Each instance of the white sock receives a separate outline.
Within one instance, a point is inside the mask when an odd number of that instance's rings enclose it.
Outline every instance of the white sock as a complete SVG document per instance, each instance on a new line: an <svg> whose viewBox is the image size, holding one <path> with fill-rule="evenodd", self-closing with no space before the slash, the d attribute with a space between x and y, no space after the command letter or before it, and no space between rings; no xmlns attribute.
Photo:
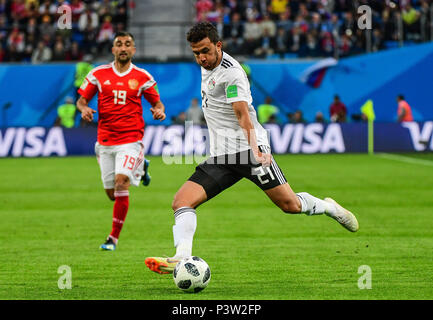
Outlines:
<svg viewBox="0 0 433 320"><path fill-rule="evenodd" d="M324 213L330 216L334 216L336 212L336 208L334 204L325 201L315 197L305 192L301 192L296 194L300 200L302 208L301 207L301 212L310 215L319 215Z"/></svg>
<svg viewBox="0 0 433 320"><path fill-rule="evenodd" d="M181 259L192 256L192 247L193 239L197 224L197 219L195 209L188 207L179 208L174 214L175 216L175 224L173 228L174 245L176 248L176 253L174 258Z"/></svg>

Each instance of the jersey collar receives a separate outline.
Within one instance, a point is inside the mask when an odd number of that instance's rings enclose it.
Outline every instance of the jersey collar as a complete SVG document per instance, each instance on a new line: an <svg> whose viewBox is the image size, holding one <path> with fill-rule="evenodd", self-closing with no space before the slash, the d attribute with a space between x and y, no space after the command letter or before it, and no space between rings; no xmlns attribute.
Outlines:
<svg viewBox="0 0 433 320"><path fill-rule="evenodd" d="M115 69L114 60L111 64L112 68L114 72L117 76L122 77L126 75L132 70L133 66L132 62L130 63L130 67L126 71L122 73L118 72L116 68Z"/></svg>

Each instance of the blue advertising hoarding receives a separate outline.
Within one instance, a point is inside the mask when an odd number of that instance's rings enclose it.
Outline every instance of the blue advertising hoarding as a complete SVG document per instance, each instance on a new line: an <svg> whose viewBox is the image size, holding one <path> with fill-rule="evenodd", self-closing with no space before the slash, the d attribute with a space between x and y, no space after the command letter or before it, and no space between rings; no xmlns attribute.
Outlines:
<svg viewBox="0 0 433 320"><path fill-rule="evenodd" d="M269 134L271 147L274 154L289 154L338 153L363 153L368 151L368 132L366 123L330 124L313 123L309 124L264 125ZM34 157L94 155L94 147L97 137L97 128L78 128L66 129L59 127L34 127L28 128L18 127L0 129L0 157ZM209 153L209 141L207 129L196 126L170 125L172 126L147 126L143 140L144 150L147 155L205 155ZM428 122L386 123L374 123L374 151L379 152L410 152L433 151L433 120Z"/></svg>

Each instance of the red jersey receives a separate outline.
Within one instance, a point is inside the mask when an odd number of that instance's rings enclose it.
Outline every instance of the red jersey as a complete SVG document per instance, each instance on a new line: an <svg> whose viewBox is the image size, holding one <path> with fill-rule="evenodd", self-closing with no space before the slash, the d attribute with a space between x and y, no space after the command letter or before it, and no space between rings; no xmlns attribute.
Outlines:
<svg viewBox="0 0 433 320"><path fill-rule="evenodd" d="M89 101L98 93L98 142L102 145L116 145L134 142L142 140L144 133L144 125L142 101L142 95L150 103L154 103L160 100L159 93L155 87L156 83L152 76L145 70L138 67L131 63L129 69L123 73L119 73L116 69L113 63L96 67L87 75L85 80L77 92Z"/></svg>

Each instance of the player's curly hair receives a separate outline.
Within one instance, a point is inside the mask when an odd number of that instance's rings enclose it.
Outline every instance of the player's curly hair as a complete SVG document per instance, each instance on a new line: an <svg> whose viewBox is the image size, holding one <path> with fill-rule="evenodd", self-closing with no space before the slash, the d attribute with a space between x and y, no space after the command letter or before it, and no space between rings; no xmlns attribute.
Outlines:
<svg viewBox="0 0 433 320"><path fill-rule="evenodd" d="M212 23L208 22L200 22L191 27L187 34L187 41L191 43L195 43L200 41L207 37L209 38L212 43L216 44L220 40L217 29L215 27Z"/></svg>

